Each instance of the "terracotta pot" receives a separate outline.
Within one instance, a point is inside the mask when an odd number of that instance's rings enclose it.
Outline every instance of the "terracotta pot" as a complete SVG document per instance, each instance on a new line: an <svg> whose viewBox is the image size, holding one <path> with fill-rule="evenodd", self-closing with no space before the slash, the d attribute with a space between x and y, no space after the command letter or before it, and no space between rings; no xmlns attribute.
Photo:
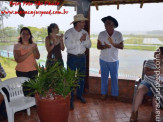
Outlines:
<svg viewBox="0 0 163 122"><path fill-rule="evenodd" d="M65 97L59 96L53 100L47 99L41 99L39 95L37 94L35 94L36 103L37 107L37 111L39 118L41 122L68 122L69 111L70 107L70 95L68 95L65 99L63 98Z"/></svg>

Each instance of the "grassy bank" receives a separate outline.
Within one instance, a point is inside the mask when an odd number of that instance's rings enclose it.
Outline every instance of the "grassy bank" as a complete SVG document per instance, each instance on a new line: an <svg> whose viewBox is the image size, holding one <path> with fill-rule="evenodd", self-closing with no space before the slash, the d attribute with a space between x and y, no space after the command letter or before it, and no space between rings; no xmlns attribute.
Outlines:
<svg viewBox="0 0 163 122"><path fill-rule="evenodd" d="M6 42L0 42L0 46L13 45L15 43L11 42L5 43Z"/></svg>
<svg viewBox="0 0 163 122"><path fill-rule="evenodd" d="M0 57L0 60L1 64L6 72L7 76L6 77L2 79L2 81L9 78L16 77L15 71L16 63L16 62L10 59L6 58L4 58Z"/></svg>
<svg viewBox="0 0 163 122"><path fill-rule="evenodd" d="M154 51L157 49L157 46L134 46L126 45L125 44L124 49L128 49L141 50Z"/></svg>
<svg viewBox="0 0 163 122"><path fill-rule="evenodd" d="M7 76L5 78L1 79L3 81L9 78L16 77L16 73L15 69L16 65L16 62L12 59L1 57L0 58L0 62L6 72ZM38 59L40 60L37 62L39 64L41 62L45 62L45 60Z"/></svg>
<svg viewBox="0 0 163 122"><path fill-rule="evenodd" d="M130 39L126 39L124 42L124 44L143 44L143 42L144 38L128 38Z"/></svg>

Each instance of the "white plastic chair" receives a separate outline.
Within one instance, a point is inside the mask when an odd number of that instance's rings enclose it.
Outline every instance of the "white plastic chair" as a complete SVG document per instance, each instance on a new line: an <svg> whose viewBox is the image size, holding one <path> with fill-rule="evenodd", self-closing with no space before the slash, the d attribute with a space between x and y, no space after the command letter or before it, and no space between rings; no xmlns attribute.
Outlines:
<svg viewBox="0 0 163 122"><path fill-rule="evenodd" d="M6 107L8 118L8 122L14 122L14 116L15 112L21 111L22 110L27 109L27 113L29 117L30 115L30 107L34 106L36 104L35 102L35 98L33 97L25 97L23 91L22 85L24 82L29 80L29 78L23 77L16 77L14 78L8 79L2 82L0 82L0 91L4 97ZM4 86L7 90L9 94L9 100L10 100L9 102L5 93L4 93L2 89Z"/></svg>

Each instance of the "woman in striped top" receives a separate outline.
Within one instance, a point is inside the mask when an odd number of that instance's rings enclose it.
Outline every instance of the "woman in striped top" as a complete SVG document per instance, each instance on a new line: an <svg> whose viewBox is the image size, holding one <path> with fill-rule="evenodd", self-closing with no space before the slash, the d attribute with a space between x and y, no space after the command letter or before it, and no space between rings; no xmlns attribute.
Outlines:
<svg viewBox="0 0 163 122"><path fill-rule="evenodd" d="M7 116L6 112L4 99L2 94L0 92L0 115L4 118L8 117ZM1 83L1 78L2 78L6 77L6 73L4 69L1 65L1 62L0 64L0 81ZM4 90L4 92L5 92L5 91Z"/></svg>
<svg viewBox="0 0 163 122"><path fill-rule="evenodd" d="M155 59L153 60L148 60L145 62L144 69L144 78L141 82L138 88L135 99L134 103L134 107L130 118L130 122L137 122L138 114L138 109L140 105L142 102L144 95L147 94L149 96L153 96L153 95L152 91L150 90L151 84L151 83L156 84L157 84L158 80L157 80L160 74L160 72L163 56L163 47L160 47L154 54ZM156 105L155 106L156 102L156 101L155 97L153 97L152 104L153 110L151 114L151 120L149 121L154 122L156 121L155 117Z"/></svg>

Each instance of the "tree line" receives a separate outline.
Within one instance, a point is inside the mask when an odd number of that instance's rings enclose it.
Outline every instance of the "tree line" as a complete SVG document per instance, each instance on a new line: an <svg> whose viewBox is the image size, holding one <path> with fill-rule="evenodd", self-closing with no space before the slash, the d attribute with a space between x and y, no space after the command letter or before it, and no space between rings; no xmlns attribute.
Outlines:
<svg viewBox="0 0 163 122"><path fill-rule="evenodd" d="M20 31L22 27L25 27L22 25L18 25L18 26L17 28L13 27L5 27L2 29L0 29L0 42L13 42L18 41L20 35ZM31 31L33 36L34 41L44 41L46 36L48 35L47 30L48 29L44 27L40 28L28 26L28 27ZM59 31L62 33L64 33L64 31Z"/></svg>
<svg viewBox="0 0 163 122"><path fill-rule="evenodd" d="M0 13L0 42L13 42L18 41L20 35L20 31L23 26L24 28L24 25L22 24L17 26L17 28L13 27L4 27L4 18L9 19L7 18L11 15L3 14ZM47 28L44 27L40 28L28 26L28 27L31 31L34 39L34 41L44 41L46 36L47 36ZM4 2L0 1L0 11L4 11L5 10L7 11L8 9L5 4L8 4L8 2ZM63 33L63 31L59 31L62 33Z"/></svg>

